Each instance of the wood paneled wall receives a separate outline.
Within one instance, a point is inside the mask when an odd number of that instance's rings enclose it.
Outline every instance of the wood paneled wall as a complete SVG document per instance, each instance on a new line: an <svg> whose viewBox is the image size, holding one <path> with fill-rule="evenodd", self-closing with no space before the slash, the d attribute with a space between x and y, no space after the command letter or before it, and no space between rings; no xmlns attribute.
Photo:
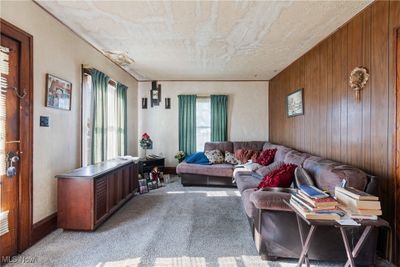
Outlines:
<svg viewBox="0 0 400 267"><path fill-rule="evenodd" d="M394 205L394 188L395 166L394 162L396 114L395 89L396 77L395 68L396 30L400 25L400 1L376 1L327 38L272 79L269 86L269 103L270 141L324 157L357 166L368 172L381 177L381 190L383 201L384 217L394 225L395 210ZM360 103L356 101L354 93L348 84L348 78L352 68L363 65L370 71L370 77L366 87L362 90ZM286 108L286 96L299 88L304 88L304 115L288 118Z"/></svg>

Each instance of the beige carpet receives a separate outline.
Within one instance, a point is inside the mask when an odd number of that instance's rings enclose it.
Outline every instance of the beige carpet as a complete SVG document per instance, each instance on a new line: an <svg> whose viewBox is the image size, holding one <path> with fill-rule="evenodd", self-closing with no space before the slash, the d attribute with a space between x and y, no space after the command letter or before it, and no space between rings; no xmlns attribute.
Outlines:
<svg viewBox="0 0 400 267"><path fill-rule="evenodd" d="M9 263L7 267L16 266L120 266L200 267L213 266L229 267L244 266L296 266L293 261L268 262L260 260L254 245L247 220L242 210L240 198L238 191L232 188L190 187L182 187L176 176L173 183L144 195L138 195L127 203L95 232L76 232L57 230L14 259L16 263ZM314 263L314 266L341 266L332 264Z"/></svg>

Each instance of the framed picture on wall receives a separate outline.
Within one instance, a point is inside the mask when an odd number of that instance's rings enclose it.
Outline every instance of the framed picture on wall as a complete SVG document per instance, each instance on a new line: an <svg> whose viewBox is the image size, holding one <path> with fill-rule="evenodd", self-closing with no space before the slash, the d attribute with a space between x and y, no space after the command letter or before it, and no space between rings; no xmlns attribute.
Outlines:
<svg viewBox="0 0 400 267"><path fill-rule="evenodd" d="M46 106L48 107L65 110L71 110L71 99L72 87L72 83L62 79L50 74L46 74Z"/></svg>
<svg viewBox="0 0 400 267"><path fill-rule="evenodd" d="M287 111L288 117L292 117L302 115L304 114L304 105L303 88L302 88L290 93L287 97Z"/></svg>

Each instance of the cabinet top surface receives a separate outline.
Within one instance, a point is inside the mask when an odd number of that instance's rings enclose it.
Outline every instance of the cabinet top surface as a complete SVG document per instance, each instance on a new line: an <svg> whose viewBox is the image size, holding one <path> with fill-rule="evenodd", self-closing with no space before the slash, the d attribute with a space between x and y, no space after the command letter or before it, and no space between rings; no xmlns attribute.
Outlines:
<svg viewBox="0 0 400 267"><path fill-rule="evenodd" d="M131 163L138 163L138 157L123 157L114 159L83 167L66 172L55 176L57 178L94 178L98 176L102 175L118 168Z"/></svg>

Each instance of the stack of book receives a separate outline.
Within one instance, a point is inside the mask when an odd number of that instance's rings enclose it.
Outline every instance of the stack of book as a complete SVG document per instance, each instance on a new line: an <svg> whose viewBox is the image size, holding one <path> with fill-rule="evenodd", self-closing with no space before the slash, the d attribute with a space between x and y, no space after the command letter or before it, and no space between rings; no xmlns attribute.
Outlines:
<svg viewBox="0 0 400 267"><path fill-rule="evenodd" d="M307 219L324 220L338 220L345 214L341 210L337 208L338 203L335 199L319 189L313 186L309 186L301 185L297 193L292 194L290 201L290 203L303 217Z"/></svg>
<svg viewBox="0 0 400 267"><path fill-rule="evenodd" d="M380 202L378 197L369 194L351 187L341 188L343 187L335 187L335 194L336 198L340 203L340 208L344 210L351 218L356 219L362 219L377 220L378 216L383 214L382 213Z"/></svg>

